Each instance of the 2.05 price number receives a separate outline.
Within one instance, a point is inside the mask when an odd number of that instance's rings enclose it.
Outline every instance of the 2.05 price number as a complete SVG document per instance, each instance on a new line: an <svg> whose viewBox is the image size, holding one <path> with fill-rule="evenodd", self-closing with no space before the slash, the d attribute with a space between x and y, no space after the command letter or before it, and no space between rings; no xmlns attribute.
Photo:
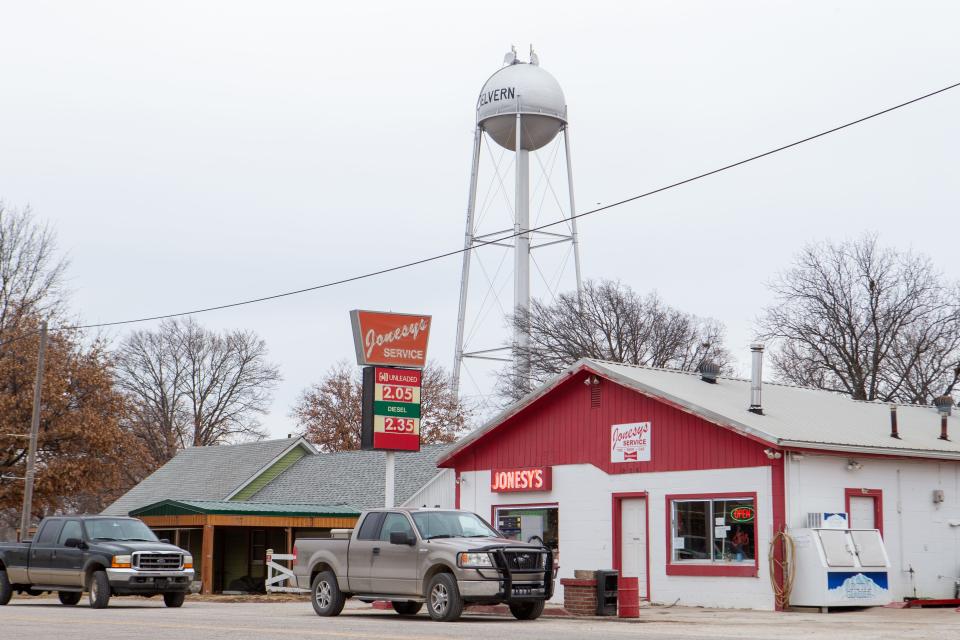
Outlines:
<svg viewBox="0 0 960 640"><path fill-rule="evenodd" d="M385 401L412 402L415 398L413 393L414 387L410 386L390 385L382 385L382 399Z"/></svg>
<svg viewBox="0 0 960 640"><path fill-rule="evenodd" d="M415 419L411 418L384 417L384 432L391 433L406 433L411 434L415 432Z"/></svg>

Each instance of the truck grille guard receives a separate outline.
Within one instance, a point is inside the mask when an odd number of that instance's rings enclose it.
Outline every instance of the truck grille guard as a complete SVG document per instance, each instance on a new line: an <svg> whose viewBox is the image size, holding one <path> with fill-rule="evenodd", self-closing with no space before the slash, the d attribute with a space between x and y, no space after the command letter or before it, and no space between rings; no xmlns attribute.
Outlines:
<svg viewBox="0 0 960 640"><path fill-rule="evenodd" d="M514 547L498 545L491 545L484 547L472 549L470 553L490 553L494 561L495 569L498 573L498 578L482 578L486 580L497 580L502 582L501 593L496 597L508 600L513 597L514 572L523 573L533 573L531 571L512 569L506 555L510 551L543 555L543 564L542 571L543 577L544 599L549 600L553 594L554 579L553 554L552 549L546 546L538 547Z"/></svg>

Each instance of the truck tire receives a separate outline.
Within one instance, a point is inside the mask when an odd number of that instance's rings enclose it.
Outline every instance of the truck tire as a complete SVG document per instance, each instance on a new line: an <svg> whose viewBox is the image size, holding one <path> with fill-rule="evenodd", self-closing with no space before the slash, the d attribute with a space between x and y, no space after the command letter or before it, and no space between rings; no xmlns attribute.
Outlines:
<svg viewBox="0 0 960 640"><path fill-rule="evenodd" d="M111 594L109 582L107 575L104 570L99 570L92 573L88 583L89 599L89 604L91 608L98 609L107 608Z"/></svg>
<svg viewBox="0 0 960 640"><path fill-rule="evenodd" d="M344 606L346 598L340 590L335 574L328 570L320 573L316 576L311 586L311 602L316 614L323 617L336 616L340 614Z"/></svg>
<svg viewBox="0 0 960 640"><path fill-rule="evenodd" d="M463 613L464 602L459 592L456 580L451 573L438 573L430 581L427 592L428 613L434 621L450 622L458 620Z"/></svg>
<svg viewBox="0 0 960 640"><path fill-rule="evenodd" d="M7 605L12 597L13 590L7 575L6 570L0 568L0 606Z"/></svg>
<svg viewBox="0 0 960 640"><path fill-rule="evenodd" d="M174 608L178 608L182 606L185 600L186 594L185 592L164 592L163 597L164 603L166 607Z"/></svg>
<svg viewBox="0 0 960 640"><path fill-rule="evenodd" d="M539 618L543 612L545 605L545 600L530 601L516 602L509 603L509 608L513 616L519 620L533 620Z"/></svg>
<svg viewBox="0 0 960 640"><path fill-rule="evenodd" d="M398 614L411 616L417 614L422 608L423 604L419 602L409 601L392 601L392 605L394 609Z"/></svg>
<svg viewBox="0 0 960 640"><path fill-rule="evenodd" d="M58 594L59 600L63 605L72 606L78 604L82 597L82 592L59 591Z"/></svg>

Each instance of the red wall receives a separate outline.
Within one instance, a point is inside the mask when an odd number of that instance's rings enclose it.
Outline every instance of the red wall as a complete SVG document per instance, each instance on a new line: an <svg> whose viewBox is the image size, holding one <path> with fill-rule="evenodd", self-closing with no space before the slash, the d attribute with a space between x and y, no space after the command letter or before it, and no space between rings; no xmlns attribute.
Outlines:
<svg viewBox="0 0 960 640"><path fill-rule="evenodd" d="M591 407L590 387L583 383L587 373L581 371L479 439L443 466L451 466L460 471L586 463L592 464L610 474L741 467L770 466L770 461L763 452L765 445L601 377L600 407ZM611 463L609 452L611 424L651 421L651 461L636 463ZM744 397L744 412L750 399Z"/></svg>

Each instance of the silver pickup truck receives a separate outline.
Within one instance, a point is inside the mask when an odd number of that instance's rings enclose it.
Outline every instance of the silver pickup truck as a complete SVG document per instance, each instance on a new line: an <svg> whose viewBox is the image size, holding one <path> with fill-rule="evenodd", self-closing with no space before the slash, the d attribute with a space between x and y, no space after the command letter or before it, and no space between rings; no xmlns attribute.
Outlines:
<svg viewBox="0 0 960 640"><path fill-rule="evenodd" d="M516 619L529 620L539 617L553 592L554 573L552 551L546 547L506 539L476 514L467 511L424 509L385 509L363 512L356 529L334 533L334 538L301 538L295 542L293 570L300 588L310 588L314 611L321 616L334 616L340 613L347 597L356 597L364 601L389 600L400 615L416 615L426 602L430 618L439 621L452 621L459 618L466 603L507 603Z"/></svg>

